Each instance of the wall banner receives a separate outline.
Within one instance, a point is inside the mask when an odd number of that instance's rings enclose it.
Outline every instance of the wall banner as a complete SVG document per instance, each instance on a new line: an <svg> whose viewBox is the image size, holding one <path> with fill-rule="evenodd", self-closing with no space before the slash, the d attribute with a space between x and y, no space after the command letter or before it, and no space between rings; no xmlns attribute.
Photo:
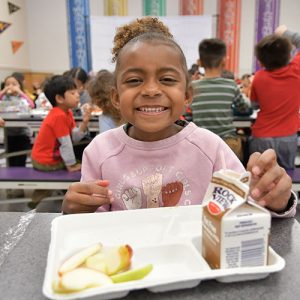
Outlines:
<svg viewBox="0 0 300 300"><path fill-rule="evenodd" d="M128 8L127 0L105 0L104 3L104 15L107 16L127 16L128 12L127 6Z"/></svg>
<svg viewBox="0 0 300 300"><path fill-rule="evenodd" d="M219 17L218 28L218 37L226 42L227 50L227 57L226 64L225 68L230 71L234 72L236 74L238 73L239 61L240 29L241 5L241 0L218 0L218 13Z"/></svg>
<svg viewBox="0 0 300 300"><path fill-rule="evenodd" d="M166 1L164 0L143 0L143 15L146 16L165 16L166 14Z"/></svg>
<svg viewBox="0 0 300 300"><path fill-rule="evenodd" d="M256 0L256 7L255 30L255 45L264 37L273 33L276 28L279 24L280 1L281 0ZM256 59L254 54L254 59L253 70L254 72L258 70L259 66Z"/></svg>
<svg viewBox="0 0 300 300"><path fill-rule="evenodd" d="M204 4L204 0L180 0L180 15L203 15Z"/></svg>
<svg viewBox="0 0 300 300"><path fill-rule="evenodd" d="M23 41L11 41L12 51L14 55L20 48L24 43Z"/></svg>
<svg viewBox="0 0 300 300"><path fill-rule="evenodd" d="M68 23L69 35L69 48L71 67L81 67L88 72L91 70L92 63L91 62L91 53L90 30L89 0L67 0Z"/></svg>
<svg viewBox="0 0 300 300"><path fill-rule="evenodd" d="M11 24L12 23L8 23L6 22L0 21L0 34L4 32Z"/></svg>
<svg viewBox="0 0 300 300"><path fill-rule="evenodd" d="M8 6L9 14L11 14L21 9L20 8L20 7L10 2L8 2Z"/></svg>

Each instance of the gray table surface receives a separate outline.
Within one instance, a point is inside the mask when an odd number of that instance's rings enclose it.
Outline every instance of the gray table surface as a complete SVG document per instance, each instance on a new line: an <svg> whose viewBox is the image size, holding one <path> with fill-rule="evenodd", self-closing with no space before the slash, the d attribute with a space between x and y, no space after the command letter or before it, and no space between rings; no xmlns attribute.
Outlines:
<svg viewBox="0 0 300 300"><path fill-rule="evenodd" d="M124 299L200 299L210 300L211 299L249 299L253 300L270 299L300 299L300 225L297 219L272 219L271 245L274 250L286 260L286 267L280 272L271 274L266 278L261 280L231 283L219 283L214 280L207 281L203 281L195 288L155 294L144 290L131 292ZM42 293L42 288L46 266L46 261L50 239L50 233L51 221L61 214L49 213L37 213L28 227L22 238L0 267L0 298L4 300L41 299L46 299ZM9 228L17 224L22 213L10 212L0 212L0 247L2 248L6 239L5 234Z"/></svg>

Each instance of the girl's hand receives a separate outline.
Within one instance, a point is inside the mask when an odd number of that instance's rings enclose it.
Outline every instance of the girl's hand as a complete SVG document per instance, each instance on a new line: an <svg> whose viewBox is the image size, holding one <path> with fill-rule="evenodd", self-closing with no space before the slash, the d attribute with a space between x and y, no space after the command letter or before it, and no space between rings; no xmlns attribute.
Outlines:
<svg viewBox="0 0 300 300"><path fill-rule="evenodd" d="M17 95L22 95L23 93L19 86L14 86L13 91L13 92L19 94Z"/></svg>
<svg viewBox="0 0 300 300"><path fill-rule="evenodd" d="M291 178L287 175L286 171L278 165L275 152L273 149L269 149L262 153L254 152L250 157L246 169L252 173L252 178L250 186L250 196L261 205L266 207L275 212L283 212L286 208L291 194L292 182Z"/></svg>
<svg viewBox="0 0 300 300"><path fill-rule="evenodd" d="M62 207L63 212L68 213L80 213L95 212L97 208L105 204L109 204L113 201L112 192L108 189L109 183L107 180L98 180L91 182L77 182L70 185L68 190L65 195L63 202Z"/></svg>
<svg viewBox="0 0 300 300"><path fill-rule="evenodd" d="M11 88L9 87L11 86L5 86L1 92L0 90L1 95L7 94L11 94L12 92Z"/></svg>
<svg viewBox="0 0 300 300"><path fill-rule="evenodd" d="M0 127L4 127L5 123L5 122L0 116Z"/></svg>

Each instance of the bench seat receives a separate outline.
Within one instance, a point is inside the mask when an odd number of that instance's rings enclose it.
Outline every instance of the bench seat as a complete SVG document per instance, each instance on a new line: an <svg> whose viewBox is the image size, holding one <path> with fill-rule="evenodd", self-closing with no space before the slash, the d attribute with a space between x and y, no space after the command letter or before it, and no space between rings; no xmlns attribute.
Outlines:
<svg viewBox="0 0 300 300"><path fill-rule="evenodd" d="M81 171L73 172L69 172L66 170L61 170L46 172L39 171L29 167L4 167L0 169L0 189L46 189L53 190L68 189L69 185L73 182L80 181L81 175Z"/></svg>

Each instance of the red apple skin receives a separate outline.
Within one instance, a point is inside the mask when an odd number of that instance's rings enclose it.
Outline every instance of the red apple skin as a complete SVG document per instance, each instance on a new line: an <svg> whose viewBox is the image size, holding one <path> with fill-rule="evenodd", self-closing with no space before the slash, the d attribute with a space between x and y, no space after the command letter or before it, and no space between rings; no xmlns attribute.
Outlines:
<svg viewBox="0 0 300 300"><path fill-rule="evenodd" d="M122 246L119 248L119 252L121 259L121 263L119 272L121 271L128 270L131 265L131 259L133 254L133 250L130 245L125 244L127 245Z"/></svg>
<svg viewBox="0 0 300 300"><path fill-rule="evenodd" d="M129 254L129 258L131 261L131 259L133 255L133 250L130 245L126 244L125 247L126 247Z"/></svg>

